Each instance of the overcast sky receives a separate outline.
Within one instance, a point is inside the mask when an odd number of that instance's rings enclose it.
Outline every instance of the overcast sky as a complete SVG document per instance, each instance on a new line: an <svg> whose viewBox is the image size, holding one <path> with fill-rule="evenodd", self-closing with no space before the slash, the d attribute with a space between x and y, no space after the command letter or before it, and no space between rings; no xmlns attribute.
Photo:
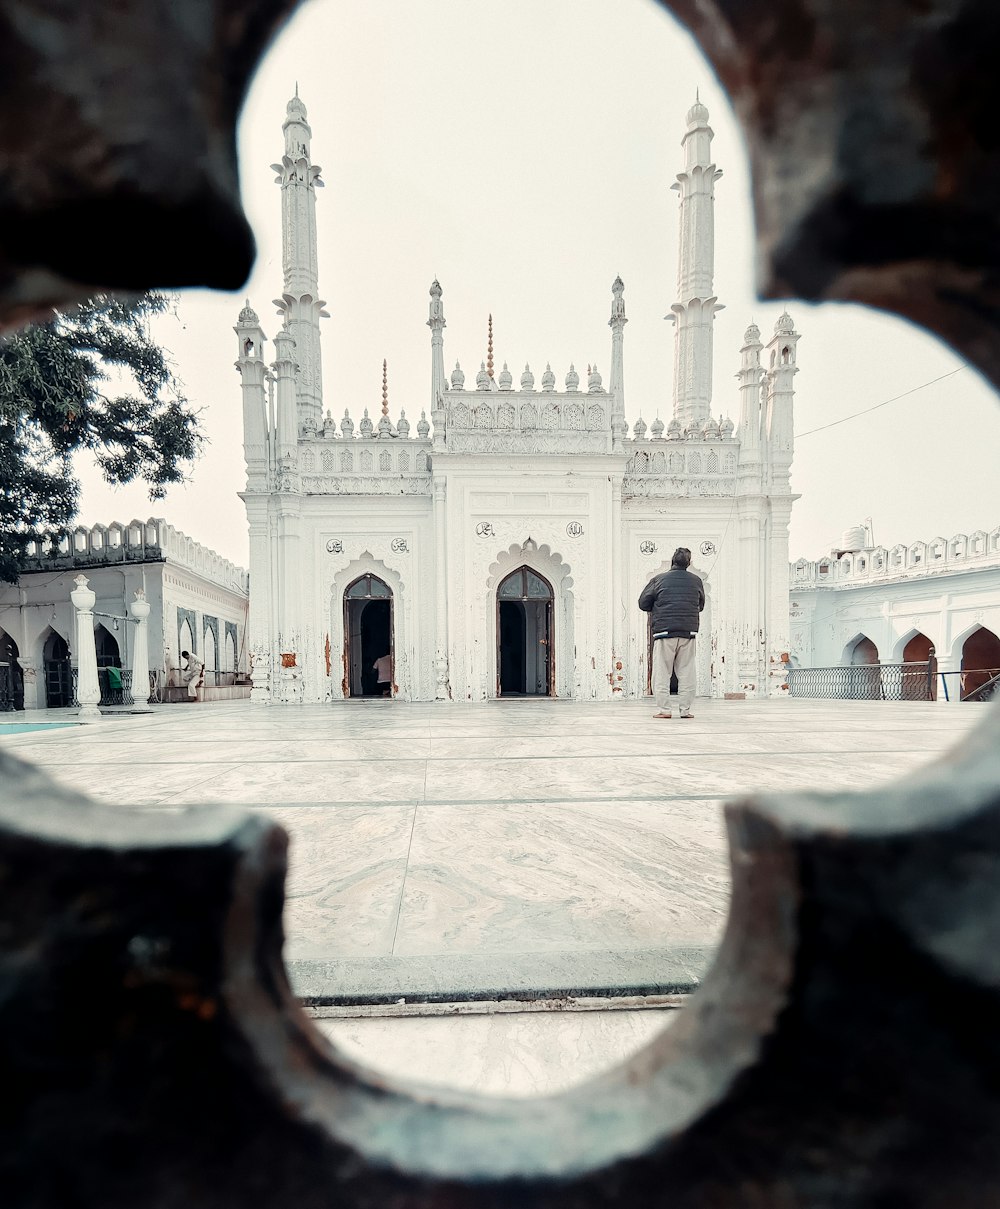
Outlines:
<svg viewBox="0 0 1000 1209"><path fill-rule="evenodd" d="M380 408L382 359L388 359L391 412L404 407L413 427L429 397L428 285L436 275L444 288L446 367L459 359L471 379L485 355L487 314L493 312L497 369L507 359L516 381L527 360L538 378L549 360L560 385L572 361L582 376L589 361L610 372L610 282L620 273L626 285L625 381L628 418L671 418L672 326L663 320L675 298L678 209L671 185L681 165L680 141L696 87L710 111L716 161L724 174L716 187L716 293L726 307L716 318L713 412L738 418L737 371L743 332L753 316L767 339L783 305L755 301L747 163L732 112L704 59L681 27L649 0L402 0L354 6L315 0L302 8L270 52L252 87L240 128L241 188L260 251L251 281L238 296L196 290L182 295L177 315L157 324L210 441L189 482L153 505L139 486L110 491L92 471L84 471L83 523L159 515L239 564L247 561L241 407L233 325L247 293L271 338L279 325L272 306L281 289L280 196L269 166L281 157L284 107L297 82L313 131L313 155L327 184L318 194L321 295L328 303L323 335L324 404L337 416ZM800 438L795 450L791 557L819 557L850 526L871 515L876 541L885 545L995 526L1000 518L1000 485L995 452L1000 416L994 395L971 368L858 419ZM796 427L800 435L946 375L963 364L947 348L902 321L838 304L813 307L790 298L787 305L799 332Z"/></svg>

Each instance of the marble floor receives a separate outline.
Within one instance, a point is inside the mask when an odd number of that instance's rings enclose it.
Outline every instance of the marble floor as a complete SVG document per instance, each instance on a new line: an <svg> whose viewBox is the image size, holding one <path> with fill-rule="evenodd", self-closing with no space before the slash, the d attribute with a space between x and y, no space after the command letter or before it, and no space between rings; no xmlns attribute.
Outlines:
<svg viewBox="0 0 1000 1209"><path fill-rule="evenodd" d="M650 702L582 703L524 699L480 704L412 704L379 700L272 709L244 703L161 706L151 715L123 715L85 726L0 736L3 748L43 766L58 780L123 808L165 811L224 803L267 813L291 835L285 950L293 986L316 1005L510 997L649 994L692 989L709 963L727 911L728 871L720 807L725 798L750 791L802 788L863 789L908 773L946 749L982 716L983 706L900 702L696 701L694 720L656 721ZM357 1056L455 1051L452 1066L488 1089L525 1094L558 1086L568 1064L582 1070L584 1051L615 1056L644 1039L664 1012L559 1013L563 1022L482 1017L447 1028L447 1019L325 1022ZM529 1034L552 1061L526 1057ZM498 1030L508 1036L508 1058L499 1058ZM424 1028L424 1041L416 1048L405 1039Z"/></svg>

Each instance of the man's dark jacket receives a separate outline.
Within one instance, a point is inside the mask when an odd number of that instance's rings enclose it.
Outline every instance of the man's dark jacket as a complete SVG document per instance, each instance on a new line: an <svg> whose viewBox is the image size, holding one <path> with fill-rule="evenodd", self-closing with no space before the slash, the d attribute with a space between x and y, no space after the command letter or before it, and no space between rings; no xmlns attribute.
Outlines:
<svg viewBox="0 0 1000 1209"><path fill-rule="evenodd" d="M700 613L704 609L705 598L702 580L690 571L678 568L672 569L654 577L643 590L638 603L641 610L652 613L652 631L654 635L665 633L672 636L681 636L699 631Z"/></svg>

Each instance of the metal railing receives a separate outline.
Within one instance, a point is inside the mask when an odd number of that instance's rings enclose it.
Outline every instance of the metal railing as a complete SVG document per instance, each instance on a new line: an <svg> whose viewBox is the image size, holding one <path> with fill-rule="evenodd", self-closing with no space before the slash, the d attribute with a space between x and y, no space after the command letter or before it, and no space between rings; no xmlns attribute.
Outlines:
<svg viewBox="0 0 1000 1209"><path fill-rule="evenodd" d="M136 704L131 692L132 674L131 669L118 669L98 668L98 678L101 691L100 706L126 706ZM72 704L74 708L79 708L78 689L79 669L75 667L71 669L73 699ZM121 682L120 687L111 683L113 678L108 673L113 670L117 671Z"/></svg>
<svg viewBox="0 0 1000 1209"><path fill-rule="evenodd" d="M959 699L963 701L985 702L1000 697L1000 667L990 669L966 669L939 673L942 691L945 700ZM980 682L980 677L987 677L984 681Z"/></svg>
<svg viewBox="0 0 1000 1209"><path fill-rule="evenodd" d="M991 678L984 683L966 692L963 700L987 701L996 698L1000 693L1000 670L990 669L992 673Z"/></svg>
<svg viewBox="0 0 1000 1209"><path fill-rule="evenodd" d="M0 712L9 712L23 707L23 700L18 704L18 670L8 662L0 662Z"/></svg>
<svg viewBox="0 0 1000 1209"><path fill-rule="evenodd" d="M790 696L812 698L873 700L903 700L926 701L934 698L936 667L935 661L788 669L787 678Z"/></svg>

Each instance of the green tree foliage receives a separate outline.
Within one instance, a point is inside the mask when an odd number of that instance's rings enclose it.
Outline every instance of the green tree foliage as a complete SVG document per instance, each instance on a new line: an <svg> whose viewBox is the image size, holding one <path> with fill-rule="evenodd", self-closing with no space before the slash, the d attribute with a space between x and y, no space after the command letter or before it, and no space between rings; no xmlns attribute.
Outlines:
<svg viewBox="0 0 1000 1209"><path fill-rule="evenodd" d="M196 415L187 405L164 351L150 337L149 320L172 306L170 297L148 292L134 299L98 296L44 323L26 327L0 339L0 581L15 582L24 564L28 542L38 539L55 540L66 532L78 509L80 485L73 472L72 457L78 450L92 453L108 484L125 484L140 478L149 484L151 499L162 498L168 485L182 480L201 443Z"/></svg>

